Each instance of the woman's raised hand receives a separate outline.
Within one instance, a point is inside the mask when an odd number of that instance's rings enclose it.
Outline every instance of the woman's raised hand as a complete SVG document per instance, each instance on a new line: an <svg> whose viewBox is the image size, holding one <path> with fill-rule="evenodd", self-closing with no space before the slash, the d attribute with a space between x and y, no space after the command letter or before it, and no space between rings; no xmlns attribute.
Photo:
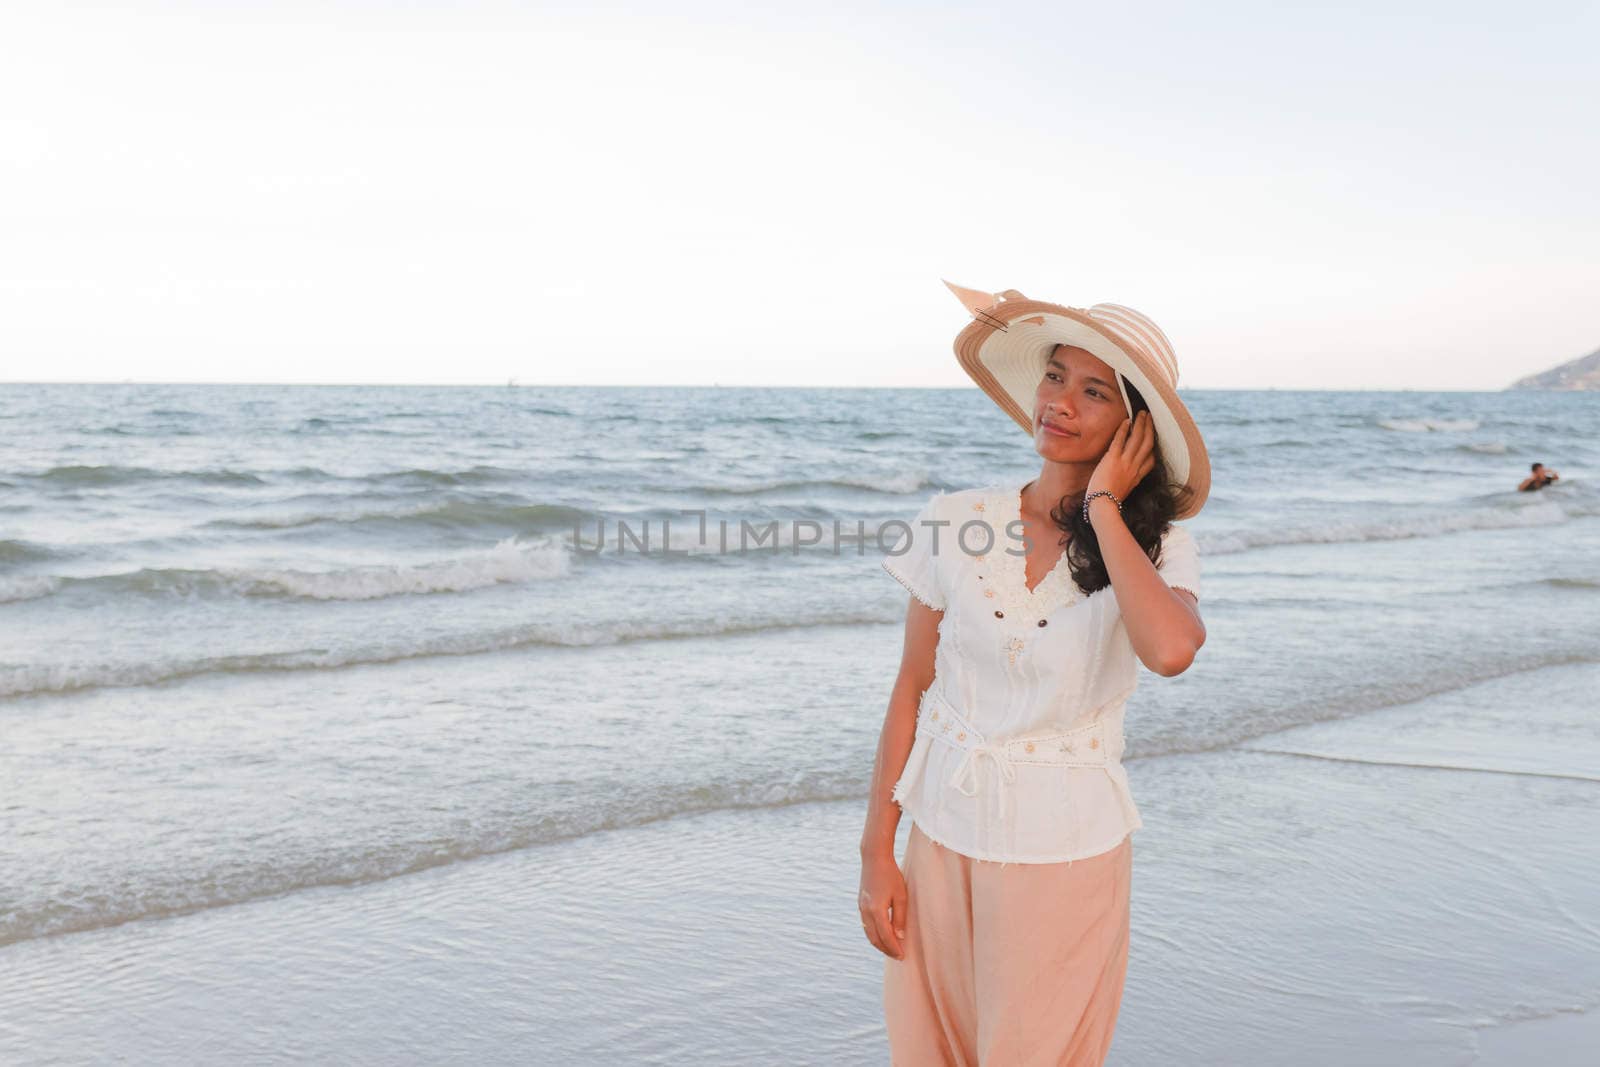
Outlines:
<svg viewBox="0 0 1600 1067"><path fill-rule="evenodd" d="M1125 501L1130 493L1154 467L1155 434L1149 410L1141 410L1133 420L1124 419L1114 434L1110 443L1091 476L1086 493L1104 490L1111 492L1118 501Z"/></svg>
<svg viewBox="0 0 1600 1067"><path fill-rule="evenodd" d="M858 905L864 932L871 943L886 955L897 960L902 959L908 894L905 880L891 849L863 857Z"/></svg>

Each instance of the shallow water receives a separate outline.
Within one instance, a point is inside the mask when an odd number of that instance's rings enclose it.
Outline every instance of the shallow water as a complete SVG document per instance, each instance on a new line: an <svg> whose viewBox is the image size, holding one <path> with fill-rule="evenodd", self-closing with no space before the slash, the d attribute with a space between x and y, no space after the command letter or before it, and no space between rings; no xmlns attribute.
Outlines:
<svg viewBox="0 0 1600 1067"><path fill-rule="evenodd" d="M883 958L863 940L855 910L859 800L719 810L603 832L351 888L323 887L184 916L20 943L7 948L0 1060L27 1063L46 1049L73 1063L124 1053L143 1063L183 1063L221 1055L256 1062L879 1064L887 1061L880 1002ZM1532 679L1522 674L1356 718L1283 731L1234 748L1144 759L1129 766L1148 826L1135 834L1131 963L1110 1065L1513 1065L1500 1034L1587 1008L1573 1035L1600 1031L1600 854L1589 841L1600 810L1600 789L1567 769L1600 766L1593 711L1600 666L1540 670L1552 684L1541 703L1507 716ZM1559 1044L1538 1062L1581 1063Z"/></svg>

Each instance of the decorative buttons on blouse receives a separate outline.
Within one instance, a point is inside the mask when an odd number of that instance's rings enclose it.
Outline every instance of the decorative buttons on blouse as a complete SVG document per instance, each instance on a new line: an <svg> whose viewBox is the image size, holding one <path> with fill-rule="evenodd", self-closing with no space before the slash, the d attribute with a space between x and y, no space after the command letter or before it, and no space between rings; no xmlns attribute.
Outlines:
<svg viewBox="0 0 1600 1067"><path fill-rule="evenodd" d="M924 816L930 834L1000 860L1062 858L1084 850L1083 832L1114 824L1133 829L1139 823L1120 764L1122 709L1137 680L1132 656L1105 662L1109 671L1092 669L1108 649L1127 639L1115 625L1115 614L1097 610L1066 614L1089 597L1074 582L1066 551L1030 590L1029 557L1004 540L1019 512L1016 488L1005 485L966 501L973 517L989 523L998 535L980 560L969 554L945 573L963 587L960 599L952 595L952 615L960 624L961 643L967 650L956 671L924 706L923 739L933 750L926 763L912 762L895 785L906 813ZM964 705L934 699L941 692L993 693L1006 692L1026 701L1026 713L1007 718L1015 733L1002 732L990 742L982 719L967 720ZM985 786L1016 796L1014 824L1002 810L997 822L986 805L962 805L960 794L945 802L946 774L965 758L971 784L959 791ZM1004 778L1001 757L1007 746L1015 763L1107 767L1116 789L1104 789L1099 774L1059 775L1019 771L1011 783ZM1081 688L1082 702L1056 703L1054 675L1059 672L1093 674L1093 684ZM1083 809L1080 819L1060 819L1052 800L1070 785L1070 804ZM1103 734L1075 729L1058 733L1058 721L1104 720ZM1049 671L1035 672L1046 655L1052 660ZM987 610L997 626L984 624L979 610ZM968 748L968 752L943 753L945 747ZM992 757L991 767L982 767L984 754Z"/></svg>
<svg viewBox="0 0 1600 1067"><path fill-rule="evenodd" d="M1029 616L1035 616L1035 625L1042 630L1049 625L1048 619L1041 617L1060 605L1078 599L1078 590L1070 581L1070 574L1059 560L1033 590L1027 587L1026 556L1008 552L992 565L998 573L974 573L974 577L985 584L981 587L983 597L988 600L999 600L1001 606L992 610L996 620L1006 620L1008 609L1019 625ZM1010 665L1015 666L1026 645L1020 637L1012 635L1003 644ZM1008 517L1014 510L1010 496L997 503L997 514ZM984 572L990 572L987 551L974 557ZM972 503L973 511L982 512L987 510L984 500Z"/></svg>

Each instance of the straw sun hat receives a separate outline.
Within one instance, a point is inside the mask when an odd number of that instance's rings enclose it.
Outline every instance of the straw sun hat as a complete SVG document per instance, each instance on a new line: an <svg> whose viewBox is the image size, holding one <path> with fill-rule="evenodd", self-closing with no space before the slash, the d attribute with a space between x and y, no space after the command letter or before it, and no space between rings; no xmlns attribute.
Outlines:
<svg viewBox="0 0 1600 1067"><path fill-rule="evenodd" d="M1210 491L1210 465L1207 450L1195 421L1177 395L1178 366L1170 342L1152 320L1127 306L1103 302L1083 310L1029 299L1013 288L993 294L944 282L974 317L953 342L958 361L979 387L1032 437L1034 397L1048 358L1058 343L1084 349L1118 371L1118 387L1130 418L1133 410L1122 381L1124 377L1133 384L1150 408L1157 443L1171 479L1190 491L1175 518L1185 519L1200 511Z"/></svg>

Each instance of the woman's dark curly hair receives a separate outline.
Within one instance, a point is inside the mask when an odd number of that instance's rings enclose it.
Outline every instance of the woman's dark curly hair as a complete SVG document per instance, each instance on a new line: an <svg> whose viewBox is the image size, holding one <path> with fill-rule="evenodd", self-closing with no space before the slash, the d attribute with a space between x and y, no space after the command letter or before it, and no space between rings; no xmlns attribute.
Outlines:
<svg viewBox="0 0 1600 1067"><path fill-rule="evenodd" d="M1172 482L1158 447L1153 453L1154 466L1122 503L1122 516L1131 533L1153 563L1159 565L1161 540L1173 518L1184 502L1189 490ZM1084 519L1082 505L1084 493L1061 498L1050 512L1051 519L1067 537L1065 550L1073 580L1086 595L1109 586L1110 579L1093 526ZM1135 416L1149 405L1126 377L1121 379Z"/></svg>

